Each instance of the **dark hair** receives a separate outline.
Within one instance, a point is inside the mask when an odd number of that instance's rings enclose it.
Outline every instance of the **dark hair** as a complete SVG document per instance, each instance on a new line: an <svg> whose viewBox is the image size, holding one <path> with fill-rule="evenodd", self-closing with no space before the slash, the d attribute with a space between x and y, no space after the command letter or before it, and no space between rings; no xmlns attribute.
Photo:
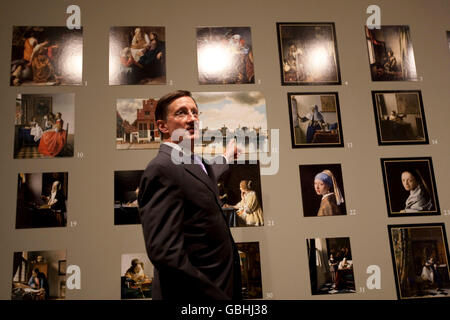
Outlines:
<svg viewBox="0 0 450 320"><path fill-rule="evenodd" d="M158 40L158 34L155 32L151 32L149 33L154 35L154 39L157 40Z"/></svg>
<svg viewBox="0 0 450 320"><path fill-rule="evenodd" d="M160 98L156 106L155 111L155 120L167 120L168 108L169 105L175 100L182 97L189 97L193 99L195 104L196 103L192 96L191 92L186 90L176 90L178 91L171 92L167 94Z"/></svg>
<svg viewBox="0 0 450 320"><path fill-rule="evenodd" d="M35 268L33 271L38 274L39 274L40 271L39 268Z"/></svg>

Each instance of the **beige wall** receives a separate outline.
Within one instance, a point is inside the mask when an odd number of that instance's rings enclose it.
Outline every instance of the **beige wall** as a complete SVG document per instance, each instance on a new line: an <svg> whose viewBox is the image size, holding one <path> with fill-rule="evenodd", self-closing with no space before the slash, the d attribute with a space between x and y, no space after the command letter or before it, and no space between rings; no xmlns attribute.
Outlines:
<svg viewBox="0 0 450 320"><path fill-rule="evenodd" d="M139 0L129 1L83 0L73 1L24 1L0 1L0 40L0 86L2 114L0 118L0 177L0 199L1 203L0 234L0 299L10 299L13 252L67 249L68 264L80 265L82 272L81 290L67 290L66 299L120 299L120 267L122 254L145 251L141 226L113 226L113 182L115 170L141 170L157 154L156 150L116 151L115 146L116 118L116 98L138 98L159 97L171 90L183 88L193 91L261 91L266 96L268 129L280 129L280 168L277 175L261 177L265 220L274 222L274 226L232 229L236 242L260 241L263 294L273 293L274 299L395 299L396 295L387 229L387 224L445 222L448 228L449 216L388 218L387 214L380 163L380 157L432 156L441 210L450 210L449 181L450 136L448 126L450 115L450 55L445 32L450 29L450 4L447 0L347 1L324 0L316 1L289 0L271 1L211 1ZM67 5L80 4L82 12L84 85L79 87L9 87L10 48L13 25L61 26L65 24ZM18 93L48 93L75 93L75 158L31 160L13 160L15 98ZM335 22L342 81L341 86L281 86L275 22ZM108 43L110 26L154 25L166 27L167 72L168 85L144 86L108 86ZM256 82L250 85L198 85L197 74L195 30L196 26L251 26L252 32ZM50 229L14 230L18 172L52 172L69 172L69 222L77 221L77 227ZM381 267L381 290L367 290L363 293L328 296L311 296L305 238L350 237L357 290L366 285L366 267L374 264ZM287 92L322 92L339 91L345 148L313 149L291 149ZM418 73L422 80L417 82L371 82L366 41L363 27L367 18L366 9L369 4L379 4L382 10L382 25L409 25ZM429 137L439 143L422 146L379 147L377 141L371 94L371 90L398 90L422 90ZM299 164L319 164L342 163L347 210L356 210L355 216L303 218L298 168ZM77 152L83 152L84 159L76 158Z"/></svg>

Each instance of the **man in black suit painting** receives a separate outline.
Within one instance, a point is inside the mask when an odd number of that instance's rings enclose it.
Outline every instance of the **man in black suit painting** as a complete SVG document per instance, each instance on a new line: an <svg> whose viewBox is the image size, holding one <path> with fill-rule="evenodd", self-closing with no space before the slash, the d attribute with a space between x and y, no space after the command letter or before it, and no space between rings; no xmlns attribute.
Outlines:
<svg viewBox="0 0 450 320"><path fill-rule="evenodd" d="M162 142L157 156L149 163L142 176L138 196L139 209L147 253L154 266L153 299L176 300L236 300L241 298L240 260L233 238L224 218L218 197L217 180L222 173L228 169L226 162L237 158L239 151L234 141L228 145L225 154L215 159L217 163L209 163L193 153L194 141L199 137L198 124L198 108L189 91L179 90L166 95L159 100L155 112L156 124L162 136Z"/></svg>

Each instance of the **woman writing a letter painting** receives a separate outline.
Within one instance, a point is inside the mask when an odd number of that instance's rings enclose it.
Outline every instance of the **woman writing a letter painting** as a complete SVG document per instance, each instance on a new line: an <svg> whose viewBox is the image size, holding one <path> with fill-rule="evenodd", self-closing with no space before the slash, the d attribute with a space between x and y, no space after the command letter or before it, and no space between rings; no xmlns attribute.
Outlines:
<svg viewBox="0 0 450 320"><path fill-rule="evenodd" d="M322 196L321 202L318 211L317 216L326 216L339 215L343 214L339 206L344 202L343 196L338 186L335 178L333 174L330 170L325 170L315 176L314 183L314 187L316 194Z"/></svg>
<svg viewBox="0 0 450 320"><path fill-rule="evenodd" d="M61 113L58 112L56 115L56 121L53 129L44 132L41 138L38 149L39 153L52 157L56 156L61 152L63 148L66 143L66 136L67 138L66 132L63 128L63 124L64 122L61 117Z"/></svg>
<svg viewBox="0 0 450 320"><path fill-rule="evenodd" d="M240 183L241 201L232 207L238 210L237 213L239 219L244 222L246 226L263 226L264 223L263 218L263 212L258 200L256 194L252 189L253 182L250 180L242 180Z"/></svg>

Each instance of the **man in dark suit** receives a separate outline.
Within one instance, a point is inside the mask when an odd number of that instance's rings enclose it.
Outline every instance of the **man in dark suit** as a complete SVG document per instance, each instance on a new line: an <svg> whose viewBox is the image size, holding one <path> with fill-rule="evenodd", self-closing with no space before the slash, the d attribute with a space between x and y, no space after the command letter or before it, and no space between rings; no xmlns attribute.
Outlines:
<svg viewBox="0 0 450 320"><path fill-rule="evenodd" d="M241 299L240 259L235 244L222 212L218 197L217 178L229 168L227 164L211 164L193 153L194 141L199 136L198 127L198 108L190 93L179 90L166 95L159 100L155 112L157 126L162 136L162 141L158 155L149 163L142 176L138 196L139 209L147 253L154 266L153 299L182 300L220 300ZM225 154L215 159L222 163L237 158L239 152L235 144L230 143Z"/></svg>

